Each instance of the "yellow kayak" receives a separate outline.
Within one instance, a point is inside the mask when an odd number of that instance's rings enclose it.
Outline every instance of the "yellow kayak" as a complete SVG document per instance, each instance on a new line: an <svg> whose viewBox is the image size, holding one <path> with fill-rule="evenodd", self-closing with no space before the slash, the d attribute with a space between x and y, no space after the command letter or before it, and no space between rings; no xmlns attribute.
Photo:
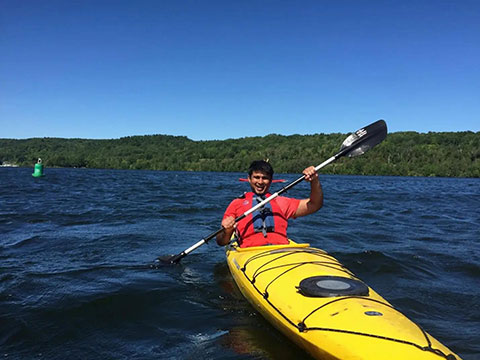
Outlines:
<svg viewBox="0 0 480 360"><path fill-rule="evenodd" d="M460 360L459 356L454 353L397 310L377 293L361 281L333 257L322 250L291 241L289 245L278 245L244 248L239 248L235 242L226 247L227 262L234 280L245 297L268 321L315 358L324 360L328 359L401 360L409 359L422 360Z"/></svg>

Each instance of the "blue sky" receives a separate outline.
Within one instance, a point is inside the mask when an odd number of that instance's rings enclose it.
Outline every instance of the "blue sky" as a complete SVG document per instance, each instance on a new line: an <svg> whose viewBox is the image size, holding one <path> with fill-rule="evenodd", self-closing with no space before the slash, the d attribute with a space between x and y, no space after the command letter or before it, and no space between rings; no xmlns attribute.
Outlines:
<svg viewBox="0 0 480 360"><path fill-rule="evenodd" d="M480 131L480 1L474 0L383 0L250 1L116 0L0 0L0 138L60 137L107 138L149 134L183 135L195 140L225 139L280 134L349 133L380 118L386 119L390 131Z"/></svg>

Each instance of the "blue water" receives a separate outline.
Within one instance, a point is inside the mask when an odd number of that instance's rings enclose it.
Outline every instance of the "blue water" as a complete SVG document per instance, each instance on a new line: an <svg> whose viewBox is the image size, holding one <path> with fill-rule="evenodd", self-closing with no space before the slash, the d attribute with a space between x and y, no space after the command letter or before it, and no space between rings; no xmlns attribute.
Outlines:
<svg viewBox="0 0 480 360"><path fill-rule="evenodd" d="M36 179L31 176L32 169L0 168L0 356L6 359L289 359L309 357L261 318L242 297L229 276L222 249L212 242L184 258L178 266L149 267L157 256L178 253L218 228L223 211L232 198L247 190L248 185L237 180L244 174L64 169L47 169L45 178ZM395 306L464 359L480 359L480 179L332 176L321 176L326 204L317 214L291 221L288 234L296 240L327 250ZM289 192L288 196L307 197L308 184L300 184ZM298 175L278 175L290 181ZM283 186L274 184L273 191Z"/></svg>

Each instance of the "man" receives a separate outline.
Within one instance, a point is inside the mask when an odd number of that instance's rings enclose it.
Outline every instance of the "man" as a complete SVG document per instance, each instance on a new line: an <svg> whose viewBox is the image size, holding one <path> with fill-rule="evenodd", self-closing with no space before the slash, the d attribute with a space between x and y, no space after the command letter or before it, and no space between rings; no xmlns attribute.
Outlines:
<svg viewBox="0 0 480 360"><path fill-rule="evenodd" d="M260 159L251 163L248 173L248 181L251 188L251 192L246 193L241 197L232 201L226 210L222 222L223 231L217 235L217 244L221 246L228 244L235 230L240 247L246 247L279 244L288 244L287 231L288 219L307 215L315 212L323 206L323 194L318 175L313 166L306 168L303 172L306 181L310 183L310 197L303 200L279 196L235 224L235 219L269 196L268 191L272 182L274 172L272 166L267 162Z"/></svg>

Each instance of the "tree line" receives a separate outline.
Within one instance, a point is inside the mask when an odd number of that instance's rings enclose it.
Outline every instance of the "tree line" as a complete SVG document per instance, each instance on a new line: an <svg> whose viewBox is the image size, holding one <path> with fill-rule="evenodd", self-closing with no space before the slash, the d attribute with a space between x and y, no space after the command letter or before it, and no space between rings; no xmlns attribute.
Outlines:
<svg viewBox="0 0 480 360"><path fill-rule="evenodd" d="M287 136L275 134L260 137L248 137L236 139L201 141L195 141L183 136L158 135L134 136L105 140L50 138L12 139L0 139L0 164L6 163L30 167L41 157L46 167L80 167L110 169L133 169L203 171L244 172L253 159L269 159L277 173L300 173L305 166L319 164L339 151L341 145L347 134L334 133L332 134L294 135ZM354 161L342 159L321 170L322 173L335 174L419 176L466 177L480 177L480 132L431 132L427 133L407 132L389 133L384 142Z"/></svg>

